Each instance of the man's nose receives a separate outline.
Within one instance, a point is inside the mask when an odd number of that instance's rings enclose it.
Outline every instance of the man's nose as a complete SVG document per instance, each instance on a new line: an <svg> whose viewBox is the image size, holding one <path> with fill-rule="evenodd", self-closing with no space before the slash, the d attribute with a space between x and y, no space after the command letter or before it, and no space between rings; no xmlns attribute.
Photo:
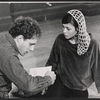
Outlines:
<svg viewBox="0 0 100 100"><path fill-rule="evenodd" d="M34 51L34 46L31 46L30 49L30 51Z"/></svg>

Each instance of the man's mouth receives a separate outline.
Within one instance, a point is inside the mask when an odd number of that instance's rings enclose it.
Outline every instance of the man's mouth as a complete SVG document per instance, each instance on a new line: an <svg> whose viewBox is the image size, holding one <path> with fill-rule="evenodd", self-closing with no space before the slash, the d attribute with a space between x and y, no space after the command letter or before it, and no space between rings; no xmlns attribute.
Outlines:
<svg viewBox="0 0 100 100"><path fill-rule="evenodd" d="M27 51L23 53L25 54L23 55L25 55L29 52Z"/></svg>

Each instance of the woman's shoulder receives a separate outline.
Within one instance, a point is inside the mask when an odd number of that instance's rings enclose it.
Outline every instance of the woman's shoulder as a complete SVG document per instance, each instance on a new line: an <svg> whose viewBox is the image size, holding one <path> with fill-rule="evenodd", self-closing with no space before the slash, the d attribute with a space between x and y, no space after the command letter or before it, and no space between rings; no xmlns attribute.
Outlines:
<svg viewBox="0 0 100 100"><path fill-rule="evenodd" d="M63 37L65 35L62 33L57 36L58 37Z"/></svg>
<svg viewBox="0 0 100 100"><path fill-rule="evenodd" d="M99 45L99 43L96 38L93 37L91 33L89 34L91 38L91 44L93 45L97 45L95 46Z"/></svg>
<svg viewBox="0 0 100 100"><path fill-rule="evenodd" d="M58 35L57 38L58 39L64 40L65 38L63 33L62 33Z"/></svg>

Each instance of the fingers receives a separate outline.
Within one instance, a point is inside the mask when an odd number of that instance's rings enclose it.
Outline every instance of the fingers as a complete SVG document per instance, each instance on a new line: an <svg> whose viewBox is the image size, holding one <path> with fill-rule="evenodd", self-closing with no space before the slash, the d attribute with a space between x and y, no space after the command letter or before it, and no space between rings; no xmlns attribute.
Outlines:
<svg viewBox="0 0 100 100"><path fill-rule="evenodd" d="M53 85L56 79L56 73L55 75L54 71L47 71L45 75L46 76L50 76L52 80L52 83Z"/></svg>

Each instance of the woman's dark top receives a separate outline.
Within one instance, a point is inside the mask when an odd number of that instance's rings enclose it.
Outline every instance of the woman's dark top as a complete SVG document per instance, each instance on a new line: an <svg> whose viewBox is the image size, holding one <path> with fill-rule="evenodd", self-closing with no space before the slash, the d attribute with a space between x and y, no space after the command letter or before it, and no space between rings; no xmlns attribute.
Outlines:
<svg viewBox="0 0 100 100"><path fill-rule="evenodd" d="M92 38L91 34L90 33L91 41L88 51L85 54L80 56L80 55L77 54L77 44L72 44L65 38L63 34L60 34L56 39L53 46L51 51L50 56L46 64L46 66L50 65L52 66L52 70L56 72L57 75L59 75L64 85L72 89L83 90L85 90L95 81L97 87L98 93L100 90L100 56L99 45L96 40Z"/></svg>

